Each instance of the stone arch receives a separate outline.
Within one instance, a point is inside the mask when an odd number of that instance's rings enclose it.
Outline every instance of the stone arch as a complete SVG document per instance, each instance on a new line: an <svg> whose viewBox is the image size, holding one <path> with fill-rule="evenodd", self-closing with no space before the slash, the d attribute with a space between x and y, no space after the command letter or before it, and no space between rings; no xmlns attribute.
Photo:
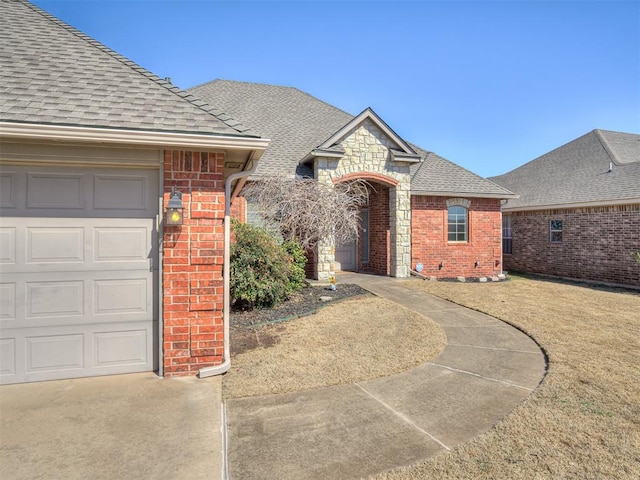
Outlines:
<svg viewBox="0 0 640 480"><path fill-rule="evenodd" d="M380 173L374 172L361 171L349 173L333 179L334 184L346 182L356 180L367 180L376 182L381 183L389 187L396 187L399 183L399 181L392 177Z"/></svg>

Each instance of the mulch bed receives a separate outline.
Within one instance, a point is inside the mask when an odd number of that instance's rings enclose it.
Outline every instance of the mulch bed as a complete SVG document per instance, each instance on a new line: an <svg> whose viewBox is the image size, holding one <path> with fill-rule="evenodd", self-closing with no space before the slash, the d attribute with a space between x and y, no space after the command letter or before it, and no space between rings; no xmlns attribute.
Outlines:
<svg viewBox="0 0 640 480"><path fill-rule="evenodd" d="M237 354L259 347L266 348L278 343L277 333L285 329L281 322L312 314L323 306L341 299L370 293L355 284L338 284L336 290L332 290L327 286L307 286L280 305L269 309L257 309L246 311L231 309L230 316L231 354Z"/></svg>

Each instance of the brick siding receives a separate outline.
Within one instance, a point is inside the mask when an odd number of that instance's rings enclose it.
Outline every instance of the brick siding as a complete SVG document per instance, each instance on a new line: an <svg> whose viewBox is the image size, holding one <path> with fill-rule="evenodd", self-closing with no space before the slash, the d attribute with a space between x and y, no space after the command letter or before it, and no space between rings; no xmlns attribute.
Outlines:
<svg viewBox="0 0 640 480"><path fill-rule="evenodd" d="M513 241L513 254L504 256L505 270L535 273L610 283L640 286L640 263L631 258L631 252L640 250L640 205L636 205L537 211L512 213ZM562 242L552 244L549 240L549 224L550 220L563 220Z"/></svg>
<svg viewBox="0 0 640 480"><path fill-rule="evenodd" d="M247 223L247 205L246 198L242 196L236 196L231 204L230 214L231 218L237 220L242 223Z"/></svg>
<svg viewBox="0 0 640 480"><path fill-rule="evenodd" d="M384 185L370 181L369 194L369 263L363 263L360 242L358 241L357 248L358 270L360 272L372 273L382 275L390 275L390 226L389 203L389 188Z"/></svg>
<svg viewBox="0 0 640 480"><path fill-rule="evenodd" d="M491 277L501 273L501 225L500 200L471 198L468 213L468 243L449 243L447 237L447 212L446 197L425 196L411 196L412 246L412 268L415 269L418 263L422 263L424 267L422 274L429 277L444 278L453 278L461 276L467 278Z"/></svg>
<svg viewBox="0 0 640 480"><path fill-rule="evenodd" d="M183 193L184 221L183 226L165 226L163 242L163 362L165 376L193 375L201 368L220 364L223 360L223 258L224 180L223 176L224 154L181 151L164 151L164 206L168 203L172 186L177 187Z"/></svg>

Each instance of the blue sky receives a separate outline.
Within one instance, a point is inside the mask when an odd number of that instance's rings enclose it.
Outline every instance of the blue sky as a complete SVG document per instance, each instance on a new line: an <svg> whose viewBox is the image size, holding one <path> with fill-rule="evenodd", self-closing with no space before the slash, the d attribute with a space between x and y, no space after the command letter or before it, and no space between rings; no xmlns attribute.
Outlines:
<svg viewBox="0 0 640 480"><path fill-rule="evenodd" d="M354 115L371 106L401 137L486 177L504 173L596 128L640 133L640 1L569 0L523 1L286 1L144 0L114 1L32 0L37 5L162 77L170 77L176 86L188 88L217 78L293 86Z"/></svg>

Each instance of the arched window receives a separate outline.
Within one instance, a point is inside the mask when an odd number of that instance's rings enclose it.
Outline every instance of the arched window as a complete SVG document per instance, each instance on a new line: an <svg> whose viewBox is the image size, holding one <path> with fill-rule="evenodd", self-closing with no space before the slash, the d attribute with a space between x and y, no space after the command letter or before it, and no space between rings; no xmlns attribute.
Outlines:
<svg viewBox="0 0 640 480"><path fill-rule="evenodd" d="M457 205L448 206L448 242L468 242L468 209L463 206Z"/></svg>

